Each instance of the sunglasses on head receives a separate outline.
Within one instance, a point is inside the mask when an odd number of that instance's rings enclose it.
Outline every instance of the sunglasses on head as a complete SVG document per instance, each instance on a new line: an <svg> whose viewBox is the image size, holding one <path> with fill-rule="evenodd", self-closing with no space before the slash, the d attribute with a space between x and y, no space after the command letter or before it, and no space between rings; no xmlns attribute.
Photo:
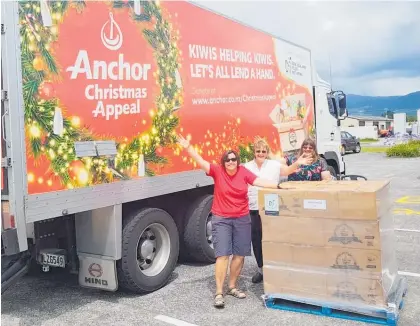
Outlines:
<svg viewBox="0 0 420 326"><path fill-rule="evenodd" d="M258 154L262 153L265 154L268 152L265 150L256 150L255 152Z"/></svg>
<svg viewBox="0 0 420 326"><path fill-rule="evenodd" d="M237 160L237 158L235 157L233 158L226 158L225 161L226 163L231 162L236 162Z"/></svg>

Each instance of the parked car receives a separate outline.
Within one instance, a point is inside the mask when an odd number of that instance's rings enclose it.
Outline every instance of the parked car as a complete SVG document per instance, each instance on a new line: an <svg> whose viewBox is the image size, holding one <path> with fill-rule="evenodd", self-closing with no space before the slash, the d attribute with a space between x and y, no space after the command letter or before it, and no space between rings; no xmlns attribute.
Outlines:
<svg viewBox="0 0 420 326"><path fill-rule="evenodd" d="M345 131L341 131L341 155L345 155L347 151L352 151L355 153L360 153L361 150L360 139L356 137Z"/></svg>

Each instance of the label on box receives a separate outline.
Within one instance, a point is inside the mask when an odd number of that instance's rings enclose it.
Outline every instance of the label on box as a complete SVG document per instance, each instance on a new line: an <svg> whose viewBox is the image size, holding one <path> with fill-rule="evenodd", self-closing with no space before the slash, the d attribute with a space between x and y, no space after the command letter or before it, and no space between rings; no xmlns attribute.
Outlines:
<svg viewBox="0 0 420 326"><path fill-rule="evenodd" d="M279 195L277 194L265 194L264 197L264 201L265 213L266 215L279 216Z"/></svg>
<svg viewBox="0 0 420 326"><path fill-rule="evenodd" d="M304 201L303 207L304 205L304 209L325 210L327 209L326 200L325 200L306 199Z"/></svg>

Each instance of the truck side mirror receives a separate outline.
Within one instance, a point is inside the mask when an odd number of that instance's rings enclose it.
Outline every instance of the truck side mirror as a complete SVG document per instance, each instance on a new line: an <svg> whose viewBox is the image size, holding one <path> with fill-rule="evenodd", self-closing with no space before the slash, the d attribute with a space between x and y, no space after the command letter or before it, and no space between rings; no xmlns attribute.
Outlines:
<svg viewBox="0 0 420 326"><path fill-rule="evenodd" d="M339 117L337 117L341 120L344 120L346 117L347 119L348 113L347 109L341 109L340 107Z"/></svg>
<svg viewBox="0 0 420 326"><path fill-rule="evenodd" d="M340 91L335 91L334 94L334 98L335 96L337 103L338 101L337 116L338 119L347 117L346 100L346 95L344 92Z"/></svg>
<svg viewBox="0 0 420 326"><path fill-rule="evenodd" d="M339 107L339 115L340 117L345 116L347 112L346 107L346 94L345 94L341 91L339 91L337 95Z"/></svg>
<svg viewBox="0 0 420 326"><path fill-rule="evenodd" d="M346 96L344 93L341 95L339 95L339 106L340 110L346 109Z"/></svg>

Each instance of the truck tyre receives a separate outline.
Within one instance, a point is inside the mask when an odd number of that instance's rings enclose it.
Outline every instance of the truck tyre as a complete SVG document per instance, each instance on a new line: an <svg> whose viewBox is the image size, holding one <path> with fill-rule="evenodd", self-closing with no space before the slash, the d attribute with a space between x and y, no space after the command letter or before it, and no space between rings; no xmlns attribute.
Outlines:
<svg viewBox="0 0 420 326"><path fill-rule="evenodd" d="M211 216L211 208L213 200L213 195L206 195L201 197L192 204L186 215L186 223L184 231L184 243L185 249L189 254L189 259L196 262L207 263L215 263L215 257L212 239Z"/></svg>
<svg viewBox="0 0 420 326"><path fill-rule="evenodd" d="M123 289L137 293L143 293L152 292L164 286L168 281L174 269L178 259L179 251L179 237L178 230L174 221L168 213L160 209L152 208L147 208L135 212L124 221L122 237L122 256L121 260L117 261L117 271L119 284Z"/></svg>

